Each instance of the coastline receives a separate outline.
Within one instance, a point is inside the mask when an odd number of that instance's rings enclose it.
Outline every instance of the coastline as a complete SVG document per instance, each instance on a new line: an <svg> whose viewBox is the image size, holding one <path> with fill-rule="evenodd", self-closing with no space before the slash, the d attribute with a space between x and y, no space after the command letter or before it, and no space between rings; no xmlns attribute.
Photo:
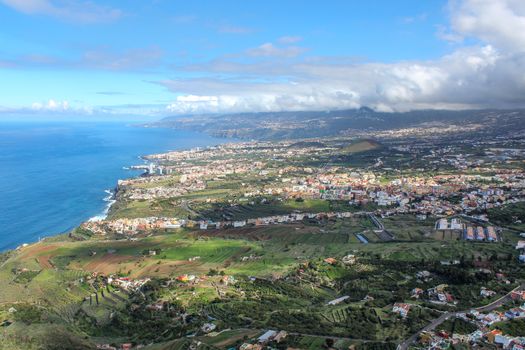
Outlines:
<svg viewBox="0 0 525 350"><path fill-rule="evenodd" d="M103 198L103 202L107 202L106 206L101 214L92 217L87 220L88 221L92 222L96 221L100 221L106 219L108 215L112 205L116 202L116 190L113 190L107 189L103 191L108 194L107 196Z"/></svg>
<svg viewBox="0 0 525 350"><path fill-rule="evenodd" d="M116 188L119 179L130 179L140 176L143 172L135 172L131 165L143 165L147 162L146 155L222 144L232 140L214 138L208 134L189 131L179 131L167 128L142 128L117 122L99 125L95 123L81 124L60 123L40 124L36 127L14 124L12 145L17 145L15 136L36 134L32 142L23 145L2 150L8 161L5 165L8 171L2 178L7 195L0 202L10 210L0 217L0 221L4 226L4 235L0 237L0 252L6 252L22 246L69 233L84 222L91 220L100 220L106 218L115 202ZM39 149L38 158L34 162L28 157L21 161L16 152L24 151L29 153L31 149ZM37 176L33 177L31 181L22 181L23 177L13 175L18 174L32 174L36 172ZM32 164L38 164L40 169L45 168L44 172L34 170ZM64 137L61 143L49 142Z"/></svg>

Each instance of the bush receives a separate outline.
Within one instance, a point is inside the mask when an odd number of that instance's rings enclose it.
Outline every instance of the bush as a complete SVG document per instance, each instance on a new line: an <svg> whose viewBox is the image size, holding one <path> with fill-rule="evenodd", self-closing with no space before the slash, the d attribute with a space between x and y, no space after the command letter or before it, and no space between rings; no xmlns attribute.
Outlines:
<svg viewBox="0 0 525 350"><path fill-rule="evenodd" d="M15 320L23 322L27 324L35 323L41 321L42 317L42 310L35 306L30 304L17 304L15 308L17 310L14 314Z"/></svg>

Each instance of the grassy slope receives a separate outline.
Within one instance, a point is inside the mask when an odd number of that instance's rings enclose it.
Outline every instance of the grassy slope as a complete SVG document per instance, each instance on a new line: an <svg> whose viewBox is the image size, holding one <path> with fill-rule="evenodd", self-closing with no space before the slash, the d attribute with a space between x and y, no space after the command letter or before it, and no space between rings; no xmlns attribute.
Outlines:
<svg viewBox="0 0 525 350"><path fill-rule="evenodd" d="M333 256L337 258L350 253L356 253L362 256L402 262L438 261L444 259L458 259L461 255L486 260L495 255L504 258L513 248L505 244L472 243L460 241L438 241L428 238L421 241L407 241L413 234L405 234L406 242L371 243L365 246L357 241L352 233L367 231L372 227L367 217L356 217L313 225L304 224L271 226L258 228L234 229L218 231L181 231L142 238L135 241L92 241L72 242L63 237L63 241L53 241L34 244L15 252L0 266L0 278L6 282L0 290L0 316L10 318L6 311L9 306L24 301L50 307L53 313L63 318L69 317L91 291L77 282L80 277L91 272L117 273L128 274L132 277L176 276L183 273L204 274L213 268L228 274L268 277L285 273L303 261ZM204 283L195 290L179 290L179 297L184 300L198 300L207 303L217 298L216 289L209 283ZM411 217L384 220L386 225L409 231L413 223L415 232L428 227L428 222L418 223ZM106 318L113 305L93 310L84 307L85 311L98 318ZM36 273L28 273L28 280L20 279L14 271L25 267ZM389 328L387 336L396 338L407 330ZM161 251L157 256L144 256L143 251L157 248ZM327 318L335 320L341 319L342 313L328 313ZM338 271L326 271L328 278L339 278ZM395 281L403 280L403 276L391 275L390 280ZM256 256L253 260L241 261L242 256ZM327 300L338 295L328 294L322 297ZM200 255L198 260L191 262L187 259ZM378 313L389 312L387 308L377 310ZM282 303L297 302L284 298ZM370 280L368 288L374 288ZM111 255L109 249L115 250Z"/></svg>

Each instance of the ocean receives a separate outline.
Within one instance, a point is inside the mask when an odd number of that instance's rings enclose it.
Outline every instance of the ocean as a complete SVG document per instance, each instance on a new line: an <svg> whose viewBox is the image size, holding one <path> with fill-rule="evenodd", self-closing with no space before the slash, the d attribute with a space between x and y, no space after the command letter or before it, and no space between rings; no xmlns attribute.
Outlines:
<svg viewBox="0 0 525 350"><path fill-rule="evenodd" d="M122 122L104 122L100 123L86 122L12 122L0 121L0 251L14 248L20 244L33 242L43 237L66 232L88 219L104 214L109 204L108 190L115 188L118 179L138 176L140 172L124 169L129 166L143 164L140 155L219 144L227 141L198 133L158 128L145 128L126 124Z"/></svg>

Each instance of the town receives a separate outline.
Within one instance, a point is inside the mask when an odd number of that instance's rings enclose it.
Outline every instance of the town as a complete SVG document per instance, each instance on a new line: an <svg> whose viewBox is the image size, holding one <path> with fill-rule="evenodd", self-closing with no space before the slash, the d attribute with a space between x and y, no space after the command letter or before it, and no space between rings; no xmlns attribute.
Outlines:
<svg viewBox="0 0 525 350"><path fill-rule="evenodd" d="M298 140L240 142L144 156L143 163L131 167L144 173L134 178L119 180L113 193L113 203L106 218L88 220L61 237L19 247L6 262L13 282L3 291L5 300L17 301L17 295L33 285L43 286L39 279L43 272L55 277L42 289L58 308L55 312L74 323L79 331L101 335L92 340L99 349L146 349L155 342L177 349L355 349L446 349L463 345L515 349L525 345L521 327L525 321L524 289L525 237L525 182L523 141L519 134L499 139L472 136L468 144L456 139L456 132L430 133L426 139L412 138L413 129L352 138L340 137ZM10 303L2 315L5 325L22 318L36 324L50 317L22 304ZM139 332L133 332L139 323L144 325ZM158 335L158 326L166 330Z"/></svg>

